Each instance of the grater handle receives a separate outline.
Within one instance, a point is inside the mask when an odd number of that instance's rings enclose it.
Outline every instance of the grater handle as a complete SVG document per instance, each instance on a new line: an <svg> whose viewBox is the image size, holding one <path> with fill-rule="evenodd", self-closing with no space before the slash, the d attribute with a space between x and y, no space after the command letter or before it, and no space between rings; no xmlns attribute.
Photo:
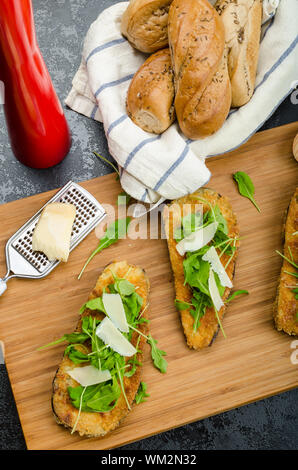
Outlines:
<svg viewBox="0 0 298 470"><path fill-rule="evenodd" d="M5 292L7 288L7 284L6 281L5 281L2 279L0 279L0 296Z"/></svg>

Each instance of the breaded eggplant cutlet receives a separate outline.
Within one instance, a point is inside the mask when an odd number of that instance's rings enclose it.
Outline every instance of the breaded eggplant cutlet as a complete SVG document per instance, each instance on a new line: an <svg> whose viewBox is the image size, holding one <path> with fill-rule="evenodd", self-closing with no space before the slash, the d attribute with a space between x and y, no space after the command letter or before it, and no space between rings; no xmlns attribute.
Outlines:
<svg viewBox="0 0 298 470"><path fill-rule="evenodd" d="M222 278L228 276L230 282L222 282L230 285L234 275L235 264L239 243L239 230L236 218L228 199L210 189L202 188L192 194L172 202L164 211L163 216L174 280L176 295L175 303L180 313L183 329L189 348L200 349L209 346L217 334L226 309L224 302L229 295L231 287L222 285L215 271L211 273L211 266L220 262L225 273L222 273ZM201 226L208 227L207 233L215 224L216 229L214 235L210 241L199 249L191 251L178 252L177 247L181 238L185 235L192 237L193 232L199 232ZM210 295L211 275L214 277L221 300L221 307L216 311ZM196 213L197 204L202 204L203 212L200 217ZM177 235L177 229L182 231L182 236ZM208 256L206 253L212 246L213 247ZM189 228L190 222L194 227ZM205 261L206 257L212 262Z"/></svg>
<svg viewBox="0 0 298 470"><path fill-rule="evenodd" d="M284 228L284 255L287 259L283 258L283 262L278 286L276 299L273 312L276 329L282 331L290 335L298 335L298 269L294 266L298 264L298 187L295 192L290 202Z"/></svg>
<svg viewBox="0 0 298 470"><path fill-rule="evenodd" d="M79 384L69 375L70 371L80 366L84 367L86 363L77 364L77 361L73 362L72 358L82 359L92 352L91 340L87 339L80 344L75 344L76 352L72 349L67 349L54 379L53 383L52 406L55 417L58 423L78 432L81 436L96 437L103 436L118 427L129 411L137 393L140 384L142 355L146 338L135 331L131 331L131 337L130 342L138 351L135 356L122 358L121 368L132 372L122 376L123 384L121 384L118 375L112 375L114 380L107 385L103 384L106 388L100 390L88 400L88 394L91 396L90 387L86 389L84 405L80 411L80 396L75 395L80 391ZM88 300L102 298L104 292L110 292L116 280L126 279L130 284L121 287L129 290L128 293L137 288L135 302L139 302L138 315L145 320L137 326L139 331L145 335L148 333L148 325L146 321L148 312L149 281L145 273L141 268L129 264L125 261L111 263L106 267L100 276ZM86 319L92 324L95 320L95 326L107 316L98 309L84 308L75 333L82 333L82 326ZM107 355L101 357L102 367L106 366L113 371L115 356L119 362L121 357L106 347ZM105 405L100 391L106 395L110 394L110 404L105 398ZM105 346L100 344L104 351ZM124 395L122 385L126 394ZM88 361L91 356L87 356ZM116 398L113 402L114 394Z"/></svg>

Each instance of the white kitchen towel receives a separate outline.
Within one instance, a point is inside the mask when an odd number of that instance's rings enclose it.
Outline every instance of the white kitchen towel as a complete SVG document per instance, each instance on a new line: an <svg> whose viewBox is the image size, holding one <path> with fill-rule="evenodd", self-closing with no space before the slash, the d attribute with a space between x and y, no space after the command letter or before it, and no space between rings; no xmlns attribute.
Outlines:
<svg viewBox="0 0 298 470"><path fill-rule="evenodd" d="M135 72L146 59L146 55L135 50L122 36L120 30L121 17L128 4L127 2L118 3L104 10L90 28L85 39L81 65L72 82L72 89L65 102L72 109L103 123L108 142L109 150L119 165L123 190L137 199L145 202L154 203L161 198L173 199L192 192L209 181L210 173L205 164L205 158L224 153L236 148L249 139L262 125L297 84L298 74L298 37L297 32L298 0L281 0L277 10L278 0L264 0L263 22L264 22L255 92L249 103L238 109L233 109L221 129L215 134L205 139L194 141L186 138L179 130L177 123L172 124L168 130L161 135L147 133L134 124L127 116L125 108L126 95L129 84Z"/></svg>

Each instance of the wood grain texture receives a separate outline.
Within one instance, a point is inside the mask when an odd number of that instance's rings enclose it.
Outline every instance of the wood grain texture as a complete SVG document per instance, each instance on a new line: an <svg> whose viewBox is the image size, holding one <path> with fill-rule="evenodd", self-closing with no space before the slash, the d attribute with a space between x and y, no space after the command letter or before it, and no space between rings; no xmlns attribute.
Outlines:
<svg viewBox="0 0 298 470"><path fill-rule="evenodd" d="M0 338L5 342L7 367L26 440L29 449L104 449L118 446L296 387L298 383L297 365L293 365L290 360L292 338L273 329L272 309L282 260L274 251L282 248L281 229L285 212L297 183L297 164L292 155L292 141L298 129L298 122L289 125L259 133L239 149L227 155L210 159L207 163L213 175L209 187L229 197L238 218L242 239L234 281L235 289L246 288L251 295L237 299L229 305L224 321L226 341L220 333L213 346L202 351L190 351L186 345L178 314L174 306L174 295L173 279L165 240L123 240L104 251L91 262L81 280L77 281L77 276L88 254L98 244L94 231L72 253L67 264L59 266L44 280L10 280L7 291L0 299ZM101 439L84 439L70 433L55 423L50 404L52 381L61 358L64 345L39 352L35 349L75 329L80 307L86 300L104 266L114 259L124 259L145 269L151 282L150 307L151 329L161 348L167 351L168 373L162 376L151 364L148 346L145 351L143 378L148 384L150 397L146 403L136 406L120 427L111 434ZM52 191L0 206L2 226L0 237L0 255L1 275L5 270L4 246L8 238L56 192ZM102 203L114 203L121 187L112 174L81 183ZM259 214L249 200L240 196L231 175L238 170L246 171L251 177L256 187L256 199L263 211Z"/></svg>

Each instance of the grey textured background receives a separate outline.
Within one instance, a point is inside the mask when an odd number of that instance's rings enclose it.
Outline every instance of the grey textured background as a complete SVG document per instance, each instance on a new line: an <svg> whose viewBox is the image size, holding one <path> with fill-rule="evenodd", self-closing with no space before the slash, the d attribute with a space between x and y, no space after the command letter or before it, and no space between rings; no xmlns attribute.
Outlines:
<svg viewBox="0 0 298 470"><path fill-rule="evenodd" d="M127 446L122 449L139 449L148 450L163 449L168 450L179 449L183 450L216 449L298 449L298 389L179 428ZM92 150L100 151L105 157L109 156L102 125L66 109L66 114L73 137L72 149L66 159L54 168L46 170L34 170L21 165L12 155L5 127L2 105L0 107L0 203L6 202L62 186L69 180L80 181L109 173L110 169L92 156ZM112 0L33 0L38 40L58 94L62 101L69 90L73 76L79 66L82 43L84 37L91 23L103 9L116 2ZM0 364L0 449L26 449L5 367ZM262 129L278 126L297 120L298 107L293 105L288 97Z"/></svg>

